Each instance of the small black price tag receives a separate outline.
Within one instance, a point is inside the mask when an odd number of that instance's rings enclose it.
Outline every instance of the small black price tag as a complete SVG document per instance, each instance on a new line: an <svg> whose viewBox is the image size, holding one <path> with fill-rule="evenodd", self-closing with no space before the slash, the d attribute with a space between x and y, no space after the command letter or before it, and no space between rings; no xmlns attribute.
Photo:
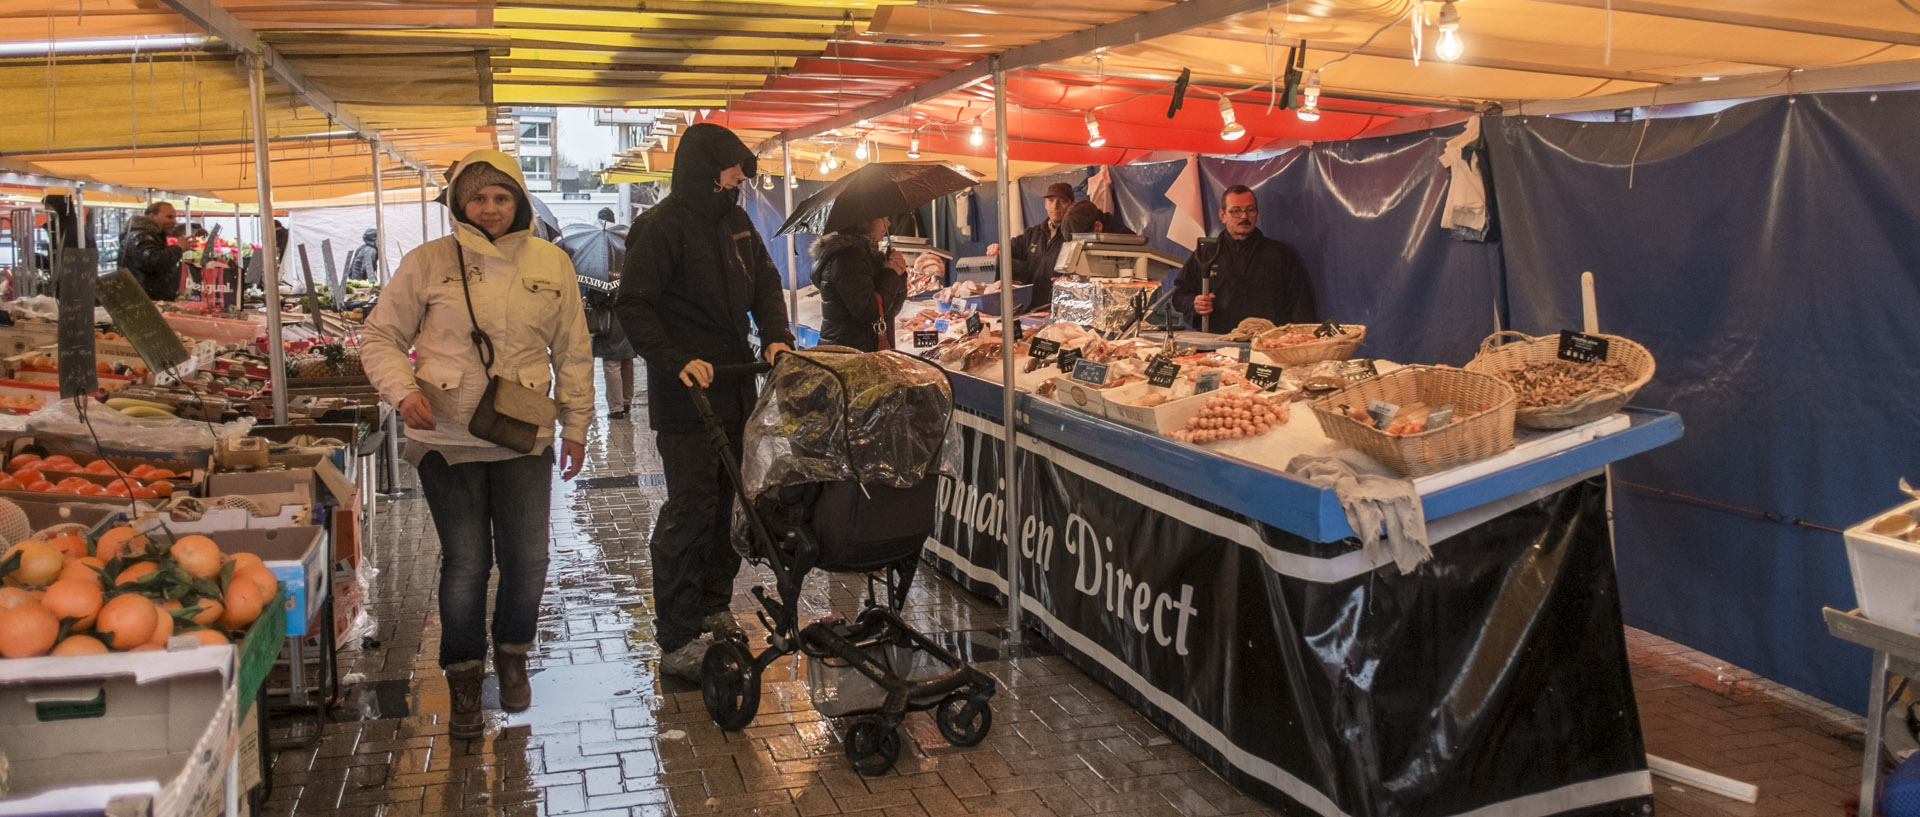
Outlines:
<svg viewBox="0 0 1920 817"><path fill-rule="evenodd" d="M1265 391L1273 391L1277 389L1282 375L1282 369L1278 366L1254 363L1249 363L1247 372L1247 376L1250 381Z"/></svg>
<svg viewBox="0 0 1920 817"><path fill-rule="evenodd" d="M1171 387L1179 374L1182 367L1161 356L1149 364L1147 372L1150 385L1158 387Z"/></svg>
<svg viewBox="0 0 1920 817"><path fill-rule="evenodd" d="M1013 340L1017 343L1023 340L1024 334L1023 325L1018 319L1010 321L1013 336Z"/></svg>
<svg viewBox="0 0 1920 817"><path fill-rule="evenodd" d="M1083 350L1076 348L1060 350L1056 368L1063 372L1072 372L1076 364L1083 356Z"/></svg>
<svg viewBox="0 0 1920 817"><path fill-rule="evenodd" d="M0 327L9 327L14 326L14 321L9 313L4 311L0 311Z"/></svg>
<svg viewBox="0 0 1920 817"><path fill-rule="evenodd" d="M1199 373L1196 382L1195 394L1203 394L1219 389L1222 377L1222 373L1218 368Z"/></svg>
<svg viewBox="0 0 1920 817"><path fill-rule="evenodd" d="M1073 364L1071 379L1095 386L1103 386L1107 381L1109 374L1109 365L1104 363L1097 363L1083 359L1079 359Z"/></svg>
<svg viewBox="0 0 1920 817"><path fill-rule="evenodd" d="M1346 334L1345 330L1338 324L1332 321L1326 321L1317 328L1314 333L1315 337L1322 338L1329 338Z"/></svg>
<svg viewBox="0 0 1920 817"><path fill-rule="evenodd" d="M1058 341L1045 338L1037 338L1030 344L1029 357L1043 359L1060 352L1060 345Z"/></svg>
<svg viewBox="0 0 1920 817"><path fill-rule="evenodd" d="M1606 361L1609 351L1610 342L1605 338L1569 330L1561 330L1557 356L1562 360L1580 363L1597 363Z"/></svg>
<svg viewBox="0 0 1920 817"><path fill-rule="evenodd" d="M939 341L939 333L934 331L915 331L913 334L913 342L914 348L930 348L936 346Z"/></svg>
<svg viewBox="0 0 1920 817"><path fill-rule="evenodd" d="M1343 379L1351 381L1362 381L1378 376L1378 372L1373 359L1356 359L1342 362L1338 369L1338 375Z"/></svg>
<svg viewBox="0 0 1920 817"><path fill-rule="evenodd" d="M975 335L980 333L983 329L983 323L978 311L968 312L965 321L967 335Z"/></svg>

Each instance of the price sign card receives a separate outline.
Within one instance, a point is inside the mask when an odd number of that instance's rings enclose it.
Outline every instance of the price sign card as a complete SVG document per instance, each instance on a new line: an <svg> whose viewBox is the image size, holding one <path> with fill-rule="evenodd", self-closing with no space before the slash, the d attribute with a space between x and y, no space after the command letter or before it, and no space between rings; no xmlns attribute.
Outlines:
<svg viewBox="0 0 1920 817"><path fill-rule="evenodd" d="M1426 422L1426 428L1431 429L1447 425L1452 422L1457 406L1449 404L1429 411Z"/></svg>
<svg viewBox="0 0 1920 817"><path fill-rule="evenodd" d="M1078 359L1073 365L1071 379L1095 386L1104 386L1109 376L1109 365L1104 363L1097 363L1083 359Z"/></svg>
<svg viewBox="0 0 1920 817"><path fill-rule="evenodd" d="M934 331L915 331L913 334L913 342L914 348L930 348L936 346L939 341L939 333Z"/></svg>
<svg viewBox="0 0 1920 817"><path fill-rule="evenodd" d="M1171 387L1179 375L1181 367L1162 357L1149 364L1147 372L1150 385L1163 388Z"/></svg>
<svg viewBox="0 0 1920 817"><path fill-rule="evenodd" d="M1022 323L1017 319L1010 321L1012 330L1013 340L1017 343L1024 339L1024 331Z"/></svg>
<svg viewBox="0 0 1920 817"><path fill-rule="evenodd" d="M1595 363L1607 361L1610 343L1606 338L1567 330L1561 330L1558 348L1558 359L1580 363Z"/></svg>
<svg viewBox="0 0 1920 817"><path fill-rule="evenodd" d="M1219 389L1221 380L1221 370L1213 369L1208 371L1200 373L1197 378L1195 393L1200 394L1207 393Z"/></svg>
<svg viewBox="0 0 1920 817"><path fill-rule="evenodd" d="M1320 325L1314 332L1315 337L1322 338L1329 338L1346 334L1345 330L1338 324L1332 321L1327 321Z"/></svg>
<svg viewBox="0 0 1920 817"><path fill-rule="evenodd" d="M965 321L967 335L975 335L980 333L983 329L983 323L978 311L968 312Z"/></svg>
<svg viewBox="0 0 1920 817"><path fill-rule="evenodd" d="M945 318L940 318L935 320L933 327L935 332L944 332L949 330L951 326L951 322Z"/></svg>
<svg viewBox="0 0 1920 817"><path fill-rule="evenodd" d="M1338 369L1338 376L1349 381L1362 381L1378 376L1378 372L1373 359L1356 359L1342 362Z"/></svg>
<svg viewBox="0 0 1920 817"><path fill-rule="evenodd" d="M1399 406L1390 402L1378 399L1369 400L1366 412L1373 419L1374 427L1378 429L1384 429L1388 427L1399 411Z"/></svg>
<svg viewBox="0 0 1920 817"><path fill-rule="evenodd" d="M1282 367L1264 364L1252 363L1248 365L1247 376L1250 381L1265 391L1273 391L1277 390L1282 374Z"/></svg>
<svg viewBox="0 0 1920 817"><path fill-rule="evenodd" d="M1060 348L1060 342L1044 338L1037 338L1030 344L1029 357L1043 359L1059 352Z"/></svg>
<svg viewBox="0 0 1920 817"><path fill-rule="evenodd" d="M1077 348L1060 350L1057 362L1057 367L1060 371L1072 373L1083 356L1083 351Z"/></svg>

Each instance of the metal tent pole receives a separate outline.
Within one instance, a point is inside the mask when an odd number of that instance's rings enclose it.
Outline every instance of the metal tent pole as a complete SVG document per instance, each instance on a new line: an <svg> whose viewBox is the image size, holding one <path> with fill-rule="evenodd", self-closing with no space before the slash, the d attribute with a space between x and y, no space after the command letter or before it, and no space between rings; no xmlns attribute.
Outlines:
<svg viewBox="0 0 1920 817"><path fill-rule="evenodd" d="M1011 246L1013 225L1009 206L1012 186L1009 176L1008 131L1006 124L1006 74L1000 56L990 58L994 94L996 186L999 204L1000 240L1004 251L999 253L1003 368L1003 398L1002 402L1004 445L1003 481L1004 507L1001 533L1007 554L1009 621L1008 646L1019 647L1024 641L1022 554L1017 533L1020 527L1019 484L1015 466L1017 447L1015 406L1016 400L1013 328L1019 319L1015 303Z"/></svg>
<svg viewBox="0 0 1920 817"><path fill-rule="evenodd" d="M382 152L382 143L377 135L369 139L369 143L372 162L373 202L377 233L379 237L378 256L380 267L380 281L383 285L389 280L391 267L388 248L390 243L384 219Z"/></svg>
<svg viewBox="0 0 1920 817"><path fill-rule="evenodd" d="M796 236L790 232L787 236L787 249L788 271L790 277L789 296L789 320L792 325L798 326L797 302L800 286L797 268L797 249ZM783 177L785 217L791 217L794 205L790 143L784 140L781 144L783 159Z"/></svg>
<svg viewBox="0 0 1920 817"><path fill-rule="evenodd" d="M279 284L280 278L273 231L267 228L261 236L263 281L266 303L268 356L273 418L276 426L288 423L286 367L283 341ZM250 104L253 128L257 205L264 215L272 211L270 161L264 105L265 65L257 56L249 56L247 73L250 87Z"/></svg>
<svg viewBox="0 0 1920 817"><path fill-rule="evenodd" d="M430 179L428 173L424 170L420 170L420 187L419 200L421 227L421 242L422 246L430 239L429 230L429 206L428 195L430 188Z"/></svg>

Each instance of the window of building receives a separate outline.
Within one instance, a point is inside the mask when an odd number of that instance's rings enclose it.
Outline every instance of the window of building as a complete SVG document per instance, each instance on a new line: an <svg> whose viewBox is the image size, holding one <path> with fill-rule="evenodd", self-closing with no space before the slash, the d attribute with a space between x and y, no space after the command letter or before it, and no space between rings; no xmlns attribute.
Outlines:
<svg viewBox="0 0 1920 817"><path fill-rule="evenodd" d="M551 144L551 131L552 123L544 121L521 122L519 132L519 140L522 145L537 146L546 146Z"/></svg>

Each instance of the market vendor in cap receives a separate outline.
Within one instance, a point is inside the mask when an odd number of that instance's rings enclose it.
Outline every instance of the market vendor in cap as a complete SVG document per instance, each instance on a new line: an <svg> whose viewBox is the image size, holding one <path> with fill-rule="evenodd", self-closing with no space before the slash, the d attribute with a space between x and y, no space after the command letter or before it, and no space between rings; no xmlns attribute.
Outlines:
<svg viewBox="0 0 1920 817"><path fill-rule="evenodd" d="M1047 220L1029 229L1011 243L1015 283L1031 285L1027 309L1035 309L1050 304L1052 280L1059 252L1067 234L1064 221L1068 210L1075 200L1074 190L1070 184L1057 182L1048 186L1044 198ZM988 255L998 255L1000 244L988 247Z"/></svg>
<svg viewBox="0 0 1920 817"><path fill-rule="evenodd" d="M1259 205L1255 193L1247 187L1236 185L1225 190L1218 213L1224 228L1217 245L1202 245L1183 265L1174 284L1173 303L1197 329L1205 317L1208 330L1215 332L1228 332L1245 318L1263 318L1279 324L1319 322L1314 292L1301 257L1290 244L1265 236L1258 227Z"/></svg>

